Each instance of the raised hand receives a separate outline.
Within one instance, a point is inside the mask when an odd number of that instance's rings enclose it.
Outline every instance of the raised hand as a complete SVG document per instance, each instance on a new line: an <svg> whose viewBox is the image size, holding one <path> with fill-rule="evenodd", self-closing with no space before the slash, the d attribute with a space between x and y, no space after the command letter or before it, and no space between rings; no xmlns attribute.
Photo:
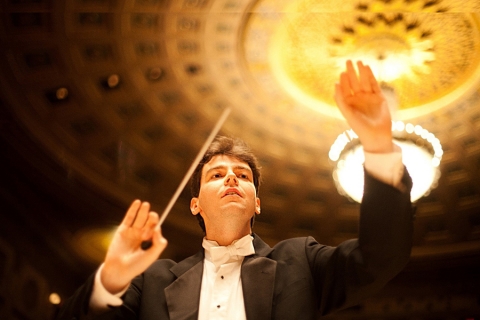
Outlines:
<svg viewBox="0 0 480 320"><path fill-rule="evenodd" d="M356 72L352 63L349 59L346 64L346 71L341 73L340 78L340 82L335 85L335 100L341 112L353 130L358 136L362 144L365 151L376 153L390 152L394 150L391 129L391 117L389 109L378 84L369 66L365 66L361 61L357 62L358 74Z"/></svg>
<svg viewBox="0 0 480 320"><path fill-rule="evenodd" d="M115 233L106 255L103 268L100 275L102 284L110 293L114 294L119 292L127 286L134 277L140 274L144 271L156 260L167 245L167 241L161 234L160 228L156 228L159 218L157 213L150 211L150 204L136 199L129 208L122 222ZM142 242L151 239L152 246L147 250L143 250L141 246Z"/></svg>

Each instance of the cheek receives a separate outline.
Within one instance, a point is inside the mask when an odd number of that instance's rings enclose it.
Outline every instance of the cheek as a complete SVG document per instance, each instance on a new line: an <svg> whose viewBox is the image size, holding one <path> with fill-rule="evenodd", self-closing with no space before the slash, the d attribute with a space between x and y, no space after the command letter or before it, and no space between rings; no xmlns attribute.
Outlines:
<svg viewBox="0 0 480 320"><path fill-rule="evenodd" d="M256 190L253 186L247 189L244 189L247 197L248 199L252 199L254 203L255 206L256 200Z"/></svg>
<svg viewBox="0 0 480 320"><path fill-rule="evenodd" d="M256 196L256 190L254 185L252 184L254 183L249 183L248 185L244 186L244 188L245 192L249 194L250 195L252 195Z"/></svg>
<svg viewBox="0 0 480 320"><path fill-rule="evenodd" d="M211 203L215 196L213 192L209 186L205 186L207 187L202 187L198 197L199 201L199 206L201 207L205 207L209 205Z"/></svg>

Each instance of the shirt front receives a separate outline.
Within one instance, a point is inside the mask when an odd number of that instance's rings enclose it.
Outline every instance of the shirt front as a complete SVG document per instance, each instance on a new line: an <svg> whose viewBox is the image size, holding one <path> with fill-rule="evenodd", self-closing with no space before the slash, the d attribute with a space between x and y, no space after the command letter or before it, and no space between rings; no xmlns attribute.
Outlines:
<svg viewBox="0 0 480 320"><path fill-rule="evenodd" d="M246 316L241 279L241 267L244 257L242 256L235 256L225 263L222 264L217 267L212 261L210 253L210 248L218 245L215 241L211 241L204 239L202 244L205 249L204 269L202 277L202 282L199 309L199 320L218 320L222 319L235 320L245 320ZM254 239L249 235L247 235L251 240Z"/></svg>
<svg viewBox="0 0 480 320"><path fill-rule="evenodd" d="M204 262L204 270L202 278L202 282L199 309L199 315L198 319L203 320L215 320L223 319L242 320L246 318L240 274L243 256L241 260L221 265L217 271L213 263L205 259Z"/></svg>

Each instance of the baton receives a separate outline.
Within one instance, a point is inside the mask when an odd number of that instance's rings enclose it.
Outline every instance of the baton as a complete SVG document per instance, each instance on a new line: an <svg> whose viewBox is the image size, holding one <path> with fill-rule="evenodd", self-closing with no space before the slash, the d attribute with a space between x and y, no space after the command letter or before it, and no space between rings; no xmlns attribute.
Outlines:
<svg viewBox="0 0 480 320"><path fill-rule="evenodd" d="M183 179L180 183L171 199L164 210L156 227L159 228L163 223L167 217L171 210L184 188L194 171L203 157L208 148L223 125L228 116L231 111L231 107L227 107L223 112L212 130L210 134L186 173ZM152 243L151 240L141 242L141 249L146 250L151 247Z"/></svg>

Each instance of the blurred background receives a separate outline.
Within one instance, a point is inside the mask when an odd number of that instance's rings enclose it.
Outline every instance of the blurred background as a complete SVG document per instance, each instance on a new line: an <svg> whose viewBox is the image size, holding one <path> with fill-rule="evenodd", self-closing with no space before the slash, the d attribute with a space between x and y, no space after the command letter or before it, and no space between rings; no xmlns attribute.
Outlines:
<svg viewBox="0 0 480 320"><path fill-rule="evenodd" d="M412 257L406 268L379 293L358 306L328 317L334 319L480 319L480 2L476 0L294 0L0 0L0 319L53 319L59 306L101 264L112 233L134 198L150 201L154 210L162 212L225 107L233 108L220 133L243 138L260 158L264 182L260 188L262 211L253 228L270 246L285 238L312 235L323 244L334 245L358 235L358 204L342 185L340 171L350 166L347 153L356 148L354 136L337 111L333 99L334 84L347 59L362 60L371 65L393 110L395 136L427 154L426 166L418 170L427 184L417 201ZM170 244L163 256L179 261L201 249L202 231L189 211L190 194L186 187L162 228ZM410 161L414 165L424 161L414 155Z"/></svg>

